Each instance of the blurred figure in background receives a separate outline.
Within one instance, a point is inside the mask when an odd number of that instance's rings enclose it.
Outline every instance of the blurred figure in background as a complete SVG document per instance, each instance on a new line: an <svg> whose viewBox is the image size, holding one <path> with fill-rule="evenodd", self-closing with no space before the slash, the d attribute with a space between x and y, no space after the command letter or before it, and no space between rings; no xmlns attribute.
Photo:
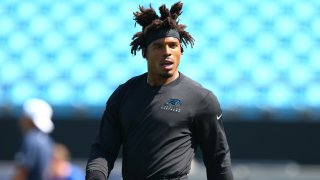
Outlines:
<svg viewBox="0 0 320 180"><path fill-rule="evenodd" d="M13 176L13 180L42 180L49 163L52 155L53 141L49 134L54 130L54 125L51 119L53 114L53 110L49 104L43 100L39 99L30 99L23 104L23 112L21 117L19 121L19 125L23 134L21 146L15 157L16 168Z"/></svg>
<svg viewBox="0 0 320 180"><path fill-rule="evenodd" d="M71 162L71 156L70 152L67 147L63 144L57 142L54 146L52 159L48 170L48 174L47 180L83 180L85 179L85 175L84 170L79 167Z"/></svg>

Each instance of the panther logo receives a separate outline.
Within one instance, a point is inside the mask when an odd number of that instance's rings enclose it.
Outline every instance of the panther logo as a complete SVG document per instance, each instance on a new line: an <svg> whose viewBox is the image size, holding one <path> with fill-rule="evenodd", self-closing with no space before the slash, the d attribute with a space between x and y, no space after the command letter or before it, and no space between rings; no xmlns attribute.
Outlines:
<svg viewBox="0 0 320 180"><path fill-rule="evenodd" d="M174 98L170 98L168 101L161 106L161 109L169 111L177 112L181 112L181 109L176 106L182 105L182 101L179 99Z"/></svg>
<svg viewBox="0 0 320 180"><path fill-rule="evenodd" d="M164 104L169 105L175 106L180 105L182 104L180 99L174 99L172 98L170 99Z"/></svg>

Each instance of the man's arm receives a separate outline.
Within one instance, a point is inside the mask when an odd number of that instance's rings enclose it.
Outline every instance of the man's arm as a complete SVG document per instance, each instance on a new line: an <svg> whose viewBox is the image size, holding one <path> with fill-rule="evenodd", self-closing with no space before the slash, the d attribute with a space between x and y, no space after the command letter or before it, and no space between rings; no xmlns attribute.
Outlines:
<svg viewBox="0 0 320 180"><path fill-rule="evenodd" d="M15 155L15 160L14 158L15 164L15 170L12 179L15 180L26 180L28 179L28 175L30 171L35 165L36 161L35 160L37 157L37 150L38 146L35 144L37 144L32 137L33 136L25 135L23 136L23 140L21 146L21 147L17 153Z"/></svg>
<svg viewBox="0 0 320 180"><path fill-rule="evenodd" d="M197 141L201 149L203 156L203 160L206 167L207 177L210 180L233 180L233 177L231 169L231 163L230 152L225 133L221 119L222 117L222 112L218 101L216 97L210 92L203 100L196 113L194 124Z"/></svg>
<svg viewBox="0 0 320 180"><path fill-rule="evenodd" d="M114 163L116 159L122 142L120 122L117 113L117 102L120 102L116 99L115 92L109 99L101 121L99 132L96 138L94 143L92 144L90 153L86 168L86 180L96 180L107 179L112 169L113 169Z"/></svg>
<svg viewBox="0 0 320 180"><path fill-rule="evenodd" d="M85 179L88 180L102 180L107 179L108 175L108 170L107 163L106 159L102 158L96 158L94 159L89 159L86 169L86 175Z"/></svg>

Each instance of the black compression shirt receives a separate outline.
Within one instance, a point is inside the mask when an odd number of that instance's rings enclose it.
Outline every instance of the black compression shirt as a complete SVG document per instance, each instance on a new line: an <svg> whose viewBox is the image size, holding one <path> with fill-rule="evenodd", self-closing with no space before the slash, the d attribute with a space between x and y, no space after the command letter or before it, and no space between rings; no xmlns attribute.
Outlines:
<svg viewBox="0 0 320 180"><path fill-rule="evenodd" d="M226 180L233 179L231 171L230 154L221 119L221 109L217 99L210 91L204 88L194 81L188 78L181 73L178 79L167 85L152 87L148 85L146 80L147 74L145 74L132 78L124 84L118 87L116 91L110 96L102 119L98 136L92 146L90 157L87 166L87 177L95 171L99 171L108 176L117 157L120 146L123 145L123 150L122 173L124 179L155 179L180 177L189 173L191 162L193 158L196 147L200 146L203 158L207 171L207 175L208 179Z"/></svg>

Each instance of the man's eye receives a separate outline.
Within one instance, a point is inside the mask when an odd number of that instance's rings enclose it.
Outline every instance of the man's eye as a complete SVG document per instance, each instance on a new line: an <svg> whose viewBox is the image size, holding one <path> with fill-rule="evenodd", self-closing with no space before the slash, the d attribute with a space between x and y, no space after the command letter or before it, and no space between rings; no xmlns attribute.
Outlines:
<svg viewBox="0 0 320 180"><path fill-rule="evenodd" d="M169 45L171 46L169 47L174 48L178 47L178 45L174 43L174 44Z"/></svg>

